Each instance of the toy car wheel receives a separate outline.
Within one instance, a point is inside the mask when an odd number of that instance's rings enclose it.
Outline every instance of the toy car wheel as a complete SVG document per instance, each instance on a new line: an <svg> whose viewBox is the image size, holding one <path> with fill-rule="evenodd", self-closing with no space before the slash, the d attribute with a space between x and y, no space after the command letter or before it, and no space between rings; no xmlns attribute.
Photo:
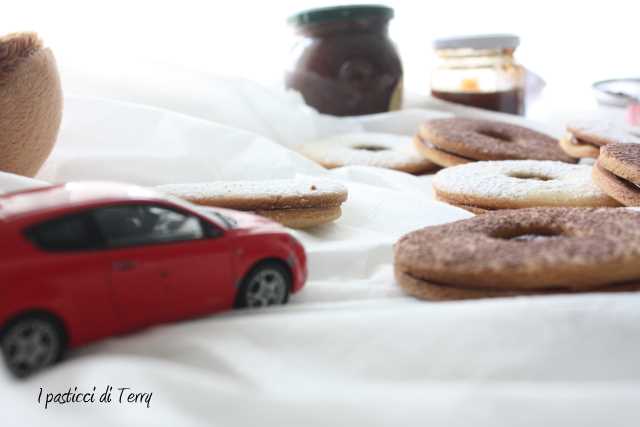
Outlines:
<svg viewBox="0 0 640 427"><path fill-rule="evenodd" d="M284 304L288 301L289 293L291 286L291 277L289 271L277 262L264 262L253 268L245 278L239 290L236 306L255 308Z"/></svg>
<svg viewBox="0 0 640 427"><path fill-rule="evenodd" d="M18 377L25 377L59 360L64 349L64 332L57 322L51 317L40 315L29 315L13 321L7 328L2 338L1 345L6 364L11 372Z"/></svg>

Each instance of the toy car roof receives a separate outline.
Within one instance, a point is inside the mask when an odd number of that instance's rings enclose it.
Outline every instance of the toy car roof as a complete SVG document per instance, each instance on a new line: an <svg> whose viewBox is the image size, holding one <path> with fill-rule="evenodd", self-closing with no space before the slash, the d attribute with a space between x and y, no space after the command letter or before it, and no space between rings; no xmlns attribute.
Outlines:
<svg viewBox="0 0 640 427"><path fill-rule="evenodd" d="M72 183L43 187L0 195L0 219L6 220L20 216L40 213L50 210L56 210L104 202L117 202L129 200L135 201L146 200L167 200L162 195L150 189L133 185L113 183L95 182L85 182L83 183Z"/></svg>

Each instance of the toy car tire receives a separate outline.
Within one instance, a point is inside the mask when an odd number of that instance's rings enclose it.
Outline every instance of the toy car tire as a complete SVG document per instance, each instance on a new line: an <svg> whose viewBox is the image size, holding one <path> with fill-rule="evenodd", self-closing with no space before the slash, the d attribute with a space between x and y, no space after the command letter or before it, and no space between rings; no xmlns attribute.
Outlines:
<svg viewBox="0 0 640 427"><path fill-rule="evenodd" d="M3 332L0 343L5 362L12 373L19 378L28 376L39 370L60 360L63 354L66 344L66 336L64 330L58 321L52 316L44 314L27 314L19 317L10 322Z"/></svg>
<svg viewBox="0 0 640 427"><path fill-rule="evenodd" d="M237 295L235 304L236 308L255 308L285 304L288 300L291 287L291 275L288 269L280 263L276 261L266 261L258 264L246 275L241 284Z"/></svg>

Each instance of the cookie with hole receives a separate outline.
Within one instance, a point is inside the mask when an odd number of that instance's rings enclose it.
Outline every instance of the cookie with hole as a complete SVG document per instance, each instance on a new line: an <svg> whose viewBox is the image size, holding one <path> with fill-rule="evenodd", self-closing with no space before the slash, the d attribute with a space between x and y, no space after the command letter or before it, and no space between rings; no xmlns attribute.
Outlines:
<svg viewBox="0 0 640 427"><path fill-rule="evenodd" d="M341 216L341 205L347 200L348 194L347 188L342 184L324 179L284 179L257 181L221 181L201 183L171 184L155 187L160 191L198 205L248 211L264 216L291 228L304 229L335 221Z"/></svg>
<svg viewBox="0 0 640 427"><path fill-rule="evenodd" d="M596 185L613 198L626 206L635 207L640 207L640 144L626 143L614 143L603 147L600 151L600 155L596 163L593 168L592 175L594 181Z"/></svg>
<svg viewBox="0 0 640 427"><path fill-rule="evenodd" d="M567 123L567 132L559 141L560 147L569 155L576 158L598 158L601 147L614 143L618 143L633 142L640 143L640 139L621 126L605 120L578 120Z"/></svg>
<svg viewBox="0 0 640 427"><path fill-rule="evenodd" d="M416 147L424 157L444 167L476 161L499 160L551 160L572 163L578 161L559 148L557 140L547 135L525 127L497 121L463 118L446 118L429 120L422 124L414 141Z"/></svg>
<svg viewBox="0 0 640 427"><path fill-rule="evenodd" d="M476 160L459 156L439 149L427 141L421 139L420 136L416 136L413 140L414 147L426 158L438 165L442 167L450 167L473 162Z"/></svg>
<svg viewBox="0 0 640 427"><path fill-rule="evenodd" d="M600 147L592 144L579 141L575 136L570 133L566 133L559 141L559 145L562 150L569 155L577 159L586 158L597 158L600 151Z"/></svg>
<svg viewBox="0 0 640 427"><path fill-rule="evenodd" d="M434 171L439 168L436 164L424 158L411 144L411 138L399 135L378 133L347 133L301 145L297 150L303 155L329 169L347 166L370 166L396 170L416 175L425 174Z"/></svg>
<svg viewBox="0 0 640 427"><path fill-rule="evenodd" d="M640 213L624 209L586 208L533 208L527 209L493 211L468 219L442 225L426 227L403 236L394 246L394 267L397 284L413 297L429 300L447 300L541 294L635 291L640 290Z"/></svg>
<svg viewBox="0 0 640 427"><path fill-rule="evenodd" d="M595 185L591 178L591 167L586 165L575 165L561 162L528 160L510 160L506 161L488 161L476 162L444 169L438 172L433 179L432 184L436 197L445 202L459 206L472 206L477 210L516 209L536 207L618 207L622 205L612 198Z"/></svg>

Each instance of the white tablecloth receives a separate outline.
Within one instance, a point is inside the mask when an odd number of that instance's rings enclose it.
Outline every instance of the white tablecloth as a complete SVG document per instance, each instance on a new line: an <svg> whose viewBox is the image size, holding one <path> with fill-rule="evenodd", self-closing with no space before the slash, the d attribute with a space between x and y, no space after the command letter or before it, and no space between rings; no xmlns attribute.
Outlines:
<svg viewBox="0 0 640 427"><path fill-rule="evenodd" d="M443 114L420 110L356 119L330 119L300 107L297 98L278 95L271 104L250 89L235 108L246 116L226 114L224 100L246 86L227 85L227 96L219 88L195 102L164 91L127 99L161 107L165 109L85 97L67 97L60 142L38 178L50 182L84 179L124 180L146 185L219 179L263 179L272 177L325 176L345 182L350 192L342 218L334 224L296 234L308 249L311 276L306 286L287 306L253 311L237 311L155 328L106 340L72 352L64 362L25 381L17 381L0 369L0 418L3 426L55 425L290 426L366 425L529 426L552 425L570 426L639 425L640 416L640 294L526 297L462 302L428 303L405 296L395 284L392 274L392 244L404 233L421 227L470 217L470 213L433 201L429 179L375 168L355 167L326 171L287 148L306 140L349 129L411 134L422 119ZM78 392L96 391L96 400L108 385L114 388L112 403L44 404L38 393L61 393L78 386ZM120 387L153 394L149 405L117 402ZM0 191L36 184L8 174L0 174Z"/></svg>

